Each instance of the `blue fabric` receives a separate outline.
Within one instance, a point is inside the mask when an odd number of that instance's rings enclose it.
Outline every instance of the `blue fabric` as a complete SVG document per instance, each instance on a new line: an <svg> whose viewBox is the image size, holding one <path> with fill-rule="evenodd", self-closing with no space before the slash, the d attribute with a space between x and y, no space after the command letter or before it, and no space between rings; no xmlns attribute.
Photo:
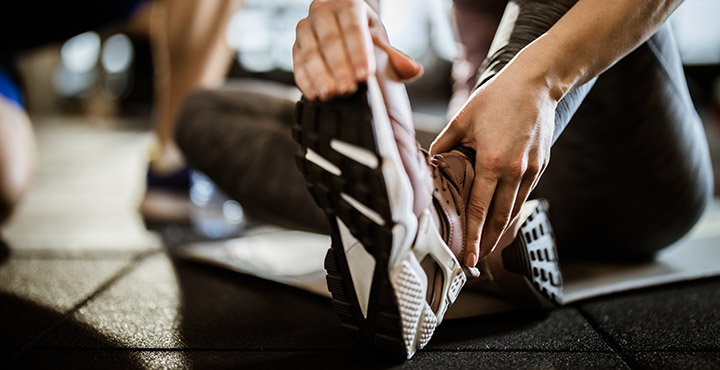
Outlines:
<svg viewBox="0 0 720 370"><path fill-rule="evenodd" d="M188 190L190 186L190 167L184 166L172 173L161 175L152 170L152 166L149 164L146 176L146 183L148 188L171 190Z"/></svg>
<svg viewBox="0 0 720 370"><path fill-rule="evenodd" d="M10 100L15 102L21 106L24 106L22 95L19 88L15 82L7 72L0 66L0 95Z"/></svg>

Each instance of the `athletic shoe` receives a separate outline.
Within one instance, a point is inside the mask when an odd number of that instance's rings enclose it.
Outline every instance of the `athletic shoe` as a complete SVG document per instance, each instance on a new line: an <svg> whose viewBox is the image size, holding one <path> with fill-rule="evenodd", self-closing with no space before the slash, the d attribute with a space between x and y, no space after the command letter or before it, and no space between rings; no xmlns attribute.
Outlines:
<svg viewBox="0 0 720 370"><path fill-rule="evenodd" d="M331 225L332 246L325 259L328 287L333 296L333 306L347 330L360 341L382 352L407 359L427 343L448 307L453 303L466 279L460 264L441 236L432 209L434 185L427 158L418 148L410 121L411 113L402 83L374 75L351 96L326 103L303 100L298 104L298 124L294 129L294 135L302 147L298 162L314 198L327 215ZM404 105L389 105L393 109L386 109L386 102L392 93L401 93L399 100ZM378 54L378 64L387 75L391 72L385 54ZM428 279L423 265L434 265L433 279Z"/></svg>
<svg viewBox="0 0 720 370"><path fill-rule="evenodd" d="M465 207L474 177L472 162L459 150L430 158L418 148L411 122L412 115L403 85L395 78L384 53L378 52L378 74L370 78L351 96L327 102L302 100L298 105L298 123L293 130L294 137L302 146L296 159L314 199L327 215L331 228L332 245L325 259L328 287L333 297L332 305L347 331L361 343L395 357L407 359L426 345L465 283L468 276L478 277L479 271L460 264L458 257L464 255L465 227Z"/></svg>

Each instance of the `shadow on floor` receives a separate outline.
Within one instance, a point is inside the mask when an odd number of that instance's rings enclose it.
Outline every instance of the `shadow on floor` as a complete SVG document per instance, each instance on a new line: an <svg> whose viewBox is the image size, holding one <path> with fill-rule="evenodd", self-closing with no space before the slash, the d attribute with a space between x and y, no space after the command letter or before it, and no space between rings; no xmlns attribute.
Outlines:
<svg viewBox="0 0 720 370"><path fill-rule="evenodd" d="M43 335L53 328L63 319L63 315L55 311L42 307L35 303L10 295L0 293L0 317L4 318L2 331L6 333L0 341L2 348L0 352L0 360L9 366L0 366L6 368L45 368L50 367L59 369L104 368L127 369L145 369L130 352L118 352L111 359L101 356L76 356L77 352L70 348L64 348L60 350L49 348L42 348L25 351L36 341L42 339ZM99 347L118 348L119 344L104 336L91 326L65 318L63 326L72 330L73 334L82 336L89 342L93 342Z"/></svg>
<svg viewBox="0 0 720 370"><path fill-rule="evenodd" d="M54 368L83 368L136 369L173 364L191 368L274 368L299 367L332 368L337 367L382 369L395 366L398 362L364 350L345 335L328 299L290 287L221 269L170 258L177 280L167 289L177 289L179 303L176 317L177 343L169 348L158 339L137 342L136 337L151 336L152 328L146 332L144 328L168 319L149 311L124 324L126 332L106 334L101 329L73 319L72 313L63 314L13 295L0 293L0 316L4 335L0 336L0 362L11 362L10 368L40 368L50 365ZM457 343L520 330L545 319L547 314L538 312L519 316L504 316L447 322L433 341L430 352L423 354L431 357L450 349ZM126 319L112 308L100 321ZM424 361L405 362L402 367L419 367ZM142 285L126 285L132 287L126 294L132 294L132 289L142 289ZM129 274L143 268L142 261ZM137 298L119 296L115 299L133 300ZM109 327L117 327L117 323L110 322ZM166 258L156 253L153 258ZM113 284L122 284L123 277ZM5 255L10 253L4 243ZM96 292L98 298L104 293Z"/></svg>
<svg viewBox="0 0 720 370"><path fill-rule="evenodd" d="M0 236L0 264L1 264L8 258L10 254L10 250L9 248L2 238Z"/></svg>

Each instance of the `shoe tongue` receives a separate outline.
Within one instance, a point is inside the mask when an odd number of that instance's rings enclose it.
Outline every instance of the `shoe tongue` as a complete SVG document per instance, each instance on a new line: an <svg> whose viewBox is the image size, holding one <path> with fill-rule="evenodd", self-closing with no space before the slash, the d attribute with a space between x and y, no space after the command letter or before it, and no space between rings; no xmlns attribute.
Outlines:
<svg viewBox="0 0 720 370"><path fill-rule="evenodd" d="M464 205L466 205L469 197L474 179L474 170L471 161L462 154L455 152L448 152L436 157L440 163L444 161L445 165L440 167L441 171L445 174L460 195Z"/></svg>

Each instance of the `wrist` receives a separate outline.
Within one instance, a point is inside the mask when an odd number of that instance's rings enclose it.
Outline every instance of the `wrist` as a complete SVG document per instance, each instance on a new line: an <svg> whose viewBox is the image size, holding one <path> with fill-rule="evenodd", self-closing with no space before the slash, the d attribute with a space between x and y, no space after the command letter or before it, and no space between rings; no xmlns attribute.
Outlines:
<svg viewBox="0 0 720 370"><path fill-rule="evenodd" d="M552 36L546 33L525 47L507 67L513 69L511 73L520 75L530 88L545 92L556 104L570 91L581 84L584 79L585 71L582 65L576 62L578 58L573 57L572 53L565 48L563 44L555 41Z"/></svg>

